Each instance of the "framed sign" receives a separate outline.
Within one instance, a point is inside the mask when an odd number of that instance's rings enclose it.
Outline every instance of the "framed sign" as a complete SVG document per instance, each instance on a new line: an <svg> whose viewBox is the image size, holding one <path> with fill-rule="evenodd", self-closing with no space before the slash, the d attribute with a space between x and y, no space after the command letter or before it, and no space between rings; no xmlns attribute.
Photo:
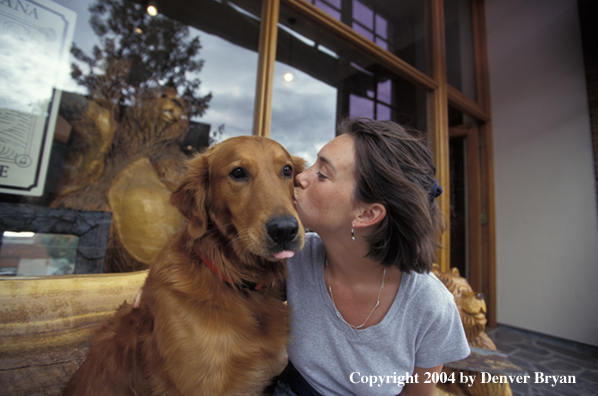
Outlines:
<svg viewBox="0 0 598 396"><path fill-rule="evenodd" d="M76 13L49 0L0 0L0 99L0 192L23 195L41 196L43 192L61 92L57 87L61 85L62 78L68 76L68 63L76 19Z"/></svg>

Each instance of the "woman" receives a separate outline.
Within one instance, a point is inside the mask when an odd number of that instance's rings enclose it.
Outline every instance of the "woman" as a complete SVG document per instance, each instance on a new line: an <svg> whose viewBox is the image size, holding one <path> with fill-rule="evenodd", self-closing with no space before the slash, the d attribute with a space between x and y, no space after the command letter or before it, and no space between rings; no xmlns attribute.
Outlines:
<svg viewBox="0 0 598 396"><path fill-rule="evenodd" d="M275 395L395 395L399 393L410 395L433 395L438 374L445 363L468 357L469 349L453 297L439 280L431 274L437 233L441 227L441 214L434 199L443 191L435 181L435 171L430 152L420 138L392 122L358 119L344 122L339 129L340 134L321 149L315 164L296 178L295 198L297 211L305 227L315 232L307 235L305 248L288 261L289 272L287 295L291 313L291 343L289 349L289 362L276 387Z"/></svg>

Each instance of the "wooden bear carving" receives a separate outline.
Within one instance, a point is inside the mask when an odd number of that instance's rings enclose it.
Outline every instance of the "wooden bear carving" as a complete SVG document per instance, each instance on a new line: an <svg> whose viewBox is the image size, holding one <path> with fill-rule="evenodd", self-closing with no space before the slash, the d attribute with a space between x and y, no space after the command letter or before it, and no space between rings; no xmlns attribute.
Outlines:
<svg viewBox="0 0 598 396"><path fill-rule="evenodd" d="M144 91L136 95L134 103L128 106L110 106L100 100L90 100L74 94L64 93L60 113L72 126L68 152L58 195L51 206L87 210L112 211L112 222L104 272L123 272L144 269L184 221L179 212L168 204L169 195L179 183L185 169L186 156L181 149L181 140L188 131L189 125L185 103L175 90L168 88L158 88Z"/></svg>
<svg viewBox="0 0 598 396"><path fill-rule="evenodd" d="M487 322L486 315L486 306L483 295L474 292L471 286L465 278L461 277L457 268L453 268L448 272L440 272L438 265L434 264L433 272L443 283L453 295L460 315L469 345L475 347L493 350L497 349L494 343L484 331ZM435 396L467 395L472 396L512 396L510 385L505 383L482 383L478 372L464 371L463 375L477 376L473 384L462 384L458 381L438 384L435 392ZM450 376L454 373L456 379L460 378L459 374L446 366L443 370Z"/></svg>

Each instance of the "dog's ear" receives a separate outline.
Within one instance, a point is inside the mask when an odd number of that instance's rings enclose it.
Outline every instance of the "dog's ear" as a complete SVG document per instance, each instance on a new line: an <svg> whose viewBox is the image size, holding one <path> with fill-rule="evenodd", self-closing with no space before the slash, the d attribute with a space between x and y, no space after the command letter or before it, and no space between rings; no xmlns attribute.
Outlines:
<svg viewBox="0 0 598 396"><path fill-rule="evenodd" d="M294 176L302 172L306 169L307 165L307 162L303 159L299 157L291 155L293 164Z"/></svg>
<svg viewBox="0 0 598 396"><path fill-rule="evenodd" d="M171 194L170 203L178 209L188 221L188 230L192 237L196 239L202 236L205 232L207 227L208 217L206 202L207 201L209 185L209 154L202 154L193 158L188 164L188 169L187 174L178 188Z"/></svg>

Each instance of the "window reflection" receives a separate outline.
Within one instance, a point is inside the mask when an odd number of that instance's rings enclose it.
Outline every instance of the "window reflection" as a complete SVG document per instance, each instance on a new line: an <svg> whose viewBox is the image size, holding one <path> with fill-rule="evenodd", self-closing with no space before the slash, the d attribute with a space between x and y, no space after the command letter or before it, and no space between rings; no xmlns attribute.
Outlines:
<svg viewBox="0 0 598 396"><path fill-rule="evenodd" d="M334 137L336 123L343 117L366 117L382 120L393 120L425 132L427 125L427 93L381 66L373 58L364 55L296 14L282 3L279 24L277 58L274 85L271 137L281 142L292 153L313 162L316 154L323 145ZM289 84L283 77L285 73L292 73L296 78ZM374 18L372 13L372 27Z"/></svg>
<svg viewBox="0 0 598 396"><path fill-rule="evenodd" d="M64 275L73 274L76 260L76 251L79 239L77 236L65 234L51 234L27 232L16 232L4 231L0 243L0 276L31 276Z"/></svg>
<svg viewBox="0 0 598 396"><path fill-rule="evenodd" d="M475 59L473 38L471 0L444 0L445 29L446 45L447 79L449 84L458 89L471 99L476 100L475 65Z"/></svg>
<svg viewBox="0 0 598 396"><path fill-rule="evenodd" d="M271 132L270 137L281 143L290 153L306 160L310 165L314 163L318 152L334 135L336 119L336 100L337 90L305 72L282 63L277 62L275 66ZM293 76L292 81L286 81L284 77L287 73Z"/></svg>
<svg viewBox="0 0 598 396"><path fill-rule="evenodd" d="M341 20L340 5L340 0L339 0L335 2L327 2L320 0L315 0L314 3L317 7L321 9L333 17L338 20Z"/></svg>
<svg viewBox="0 0 598 396"><path fill-rule="evenodd" d="M159 9L159 14L153 19L144 14L144 7L138 6L139 12L133 22L137 33L129 35L130 39L145 43L162 36L151 26L161 24L165 21L176 26L179 32L186 32L189 40L197 40L200 47L197 52L202 64L200 68L195 68L193 63L184 62L183 41L178 40L179 48L161 48L161 62L154 62L144 54L143 44L131 49L129 54L138 60L135 66L150 68L160 65L173 66L179 74L183 74L189 83L184 87L179 83L181 94L188 86L196 98L208 98L204 103L205 111L190 112L190 120L210 125L211 137L220 140L233 136L251 133L257 66L257 49L258 45L260 1L231 1L223 2L212 0L192 1L188 0L162 5ZM90 1L77 2L65 0L58 0L66 6L72 8L81 14L78 20L75 44L88 54L92 53L94 45L98 44L98 38L90 26L90 19L93 15L88 10L94 3ZM146 84L157 81L152 75L137 69L136 78ZM87 94L87 92L71 80L69 90ZM177 83L165 77L157 83ZM181 36L176 29L170 32L171 36ZM157 45L150 43L146 47L151 49ZM164 36L169 36L164 30Z"/></svg>
<svg viewBox="0 0 598 396"><path fill-rule="evenodd" d="M251 134L257 71L261 0L182 0L174 2L157 1L158 14L150 17L141 1L122 0L53 0L60 6L77 15L69 66L71 73L65 84L61 85L62 95L45 191L40 198L14 198L10 201L91 211L107 211L112 213L112 225L104 272L120 272L144 269L181 225L183 216L168 203L168 198L184 176L187 158L202 150L211 142L242 134ZM46 65L30 63L31 75L44 74ZM26 87L26 81L15 79L15 91Z"/></svg>
<svg viewBox="0 0 598 396"><path fill-rule="evenodd" d="M418 0L395 1L381 0L308 0L318 8L340 21L346 24L363 36L385 49L393 53L423 72L427 73L426 54L426 38L425 13L426 2Z"/></svg>
<svg viewBox="0 0 598 396"><path fill-rule="evenodd" d="M341 4L343 0L306 0L308 1L337 20L341 21L341 10L342 4Z"/></svg>
<svg viewBox="0 0 598 396"><path fill-rule="evenodd" d="M422 89L390 72L378 64L373 64L366 69L358 68L359 71L345 80L341 94L348 97L349 105L349 116L354 117L359 116L368 117L380 120L392 120L425 132L427 126L426 115L426 92Z"/></svg>
<svg viewBox="0 0 598 396"><path fill-rule="evenodd" d="M48 0L40 0L40 2L16 2L4 1L0 2L0 92L0 192L18 192L28 195L42 195L49 155L47 148L52 144L54 121L57 113L60 94L54 88L60 85L63 76L67 75L69 50L72 40L76 15L70 10Z"/></svg>
<svg viewBox="0 0 598 396"><path fill-rule="evenodd" d="M352 15L355 23L357 22L369 30L374 30L374 15L373 11L358 0L353 0L352 5L353 6Z"/></svg>
<svg viewBox="0 0 598 396"><path fill-rule="evenodd" d="M48 206L64 186L65 178L70 178L69 157L73 155L73 140L78 132L73 129L72 116L82 108L73 108L72 100L65 111L65 103L80 94L79 104L90 98L104 108L110 108L111 118L118 118L124 109L134 107L142 91L167 86L176 86L178 100L186 110L179 116L186 124L179 136L170 136L181 141L181 151L188 155L200 150L211 142L242 134L251 134L257 67L261 0L220 1L212 0L191 1L187 0L159 5L159 14L153 18L148 15L142 5L129 0L119 0L114 4L122 4L128 11L117 17L113 15L111 23L119 26L119 31L109 30L100 37L92 27L105 31L106 14L99 15L98 6L107 2L103 0L55 0L56 4L76 13L73 52L67 65L70 70L73 63L74 79L66 69L63 74L68 76L57 87L63 91L62 110L58 118L44 195L40 198L29 198L26 202ZM35 63L30 63L31 72L44 74L46 70ZM24 80L14 79L18 92L27 92L23 88ZM93 174L102 171L84 164ZM94 142L93 146L99 150L103 147L101 142ZM103 150L107 151L111 143L107 141Z"/></svg>

